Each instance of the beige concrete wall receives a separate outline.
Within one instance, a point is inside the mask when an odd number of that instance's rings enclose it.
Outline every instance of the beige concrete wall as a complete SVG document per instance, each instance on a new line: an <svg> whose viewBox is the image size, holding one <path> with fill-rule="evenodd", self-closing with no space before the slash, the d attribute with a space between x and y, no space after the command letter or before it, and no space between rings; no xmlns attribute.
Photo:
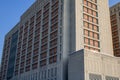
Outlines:
<svg viewBox="0 0 120 80"><path fill-rule="evenodd" d="M101 76L101 80L106 80L106 78L107 76L115 78L119 78L120 80L120 59L116 57L113 56L100 53L88 50L80 50L76 52L74 52L74 53L70 55L69 59L68 68L68 79L71 80L75 79L76 80L90 80L89 77L90 79L90 74L98 75Z"/></svg>
<svg viewBox="0 0 120 80"><path fill-rule="evenodd" d="M84 48L84 36L83 32L84 34L83 29L84 31L83 24L83 4L82 0L75 0L75 19L76 17L75 21L76 19L75 26L76 24L75 29L76 30L75 32L76 36L75 34L76 38L76 51Z"/></svg>
<svg viewBox="0 0 120 80"><path fill-rule="evenodd" d="M108 4L108 0L98 0L98 6L99 14L98 12L99 20L99 25L100 29L99 27L100 31L100 44L101 52L107 54L113 55L112 39L111 31L110 18L109 8Z"/></svg>
<svg viewBox="0 0 120 80"><path fill-rule="evenodd" d="M105 79L107 75L108 76L116 78L119 78L120 80L120 59L116 57L113 56L100 53L88 50L82 50L75 52L71 54L69 58L68 71L68 79L71 80L75 79L76 80L90 80L89 77L90 74L100 75L102 79L103 80L107 80Z"/></svg>
<svg viewBox="0 0 120 80"><path fill-rule="evenodd" d="M108 0L98 0L97 5L98 3L98 19L99 25L100 41L100 49L102 50L99 50L103 53L113 55L112 39L111 32L110 18L109 15L110 17L109 11ZM84 34L83 29L84 31L83 22L83 4L82 0L75 0L75 19L76 17L75 22L75 34L76 38L75 36L76 45L75 43L76 47L76 51L84 48Z"/></svg>
<svg viewBox="0 0 120 80"><path fill-rule="evenodd" d="M118 73L120 78L120 59L118 59L118 64L119 72Z"/></svg>
<svg viewBox="0 0 120 80"><path fill-rule="evenodd" d="M85 50L84 54L85 60L84 58L85 68L85 73L86 77L85 75L86 80L88 80L89 76L88 74L90 73L95 74L96 74L100 75L105 76L120 77L120 67L119 69L120 63L118 63L118 58L108 55L103 54L99 54L95 52ZM103 80L104 80L105 77L103 77Z"/></svg>

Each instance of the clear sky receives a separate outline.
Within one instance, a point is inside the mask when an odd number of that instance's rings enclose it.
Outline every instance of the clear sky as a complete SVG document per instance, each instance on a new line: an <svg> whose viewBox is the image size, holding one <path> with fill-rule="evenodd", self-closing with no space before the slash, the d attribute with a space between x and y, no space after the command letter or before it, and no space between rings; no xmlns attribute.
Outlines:
<svg viewBox="0 0 120 80"><path fill-rule="evenodd" d="M36 0L1 0L0 3L0 61L1 59L2 52L4 41L4 37L7 32L17 24L18 21L19 23L20 17L26 10L27 9L31 6L30 5ZM109 5L111 6L117 3L118 2L120 2L120 0L109 0Z"/></svg>

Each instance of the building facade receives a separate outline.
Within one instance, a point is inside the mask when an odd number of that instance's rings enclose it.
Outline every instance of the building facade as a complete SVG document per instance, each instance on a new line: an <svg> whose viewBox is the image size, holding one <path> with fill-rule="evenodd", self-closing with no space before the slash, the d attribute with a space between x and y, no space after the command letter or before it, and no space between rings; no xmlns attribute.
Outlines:
<svg viewBox="0 0 120 80"><path fill-rule="evenodd" d="M119 3L111 7L110 8L110 13L111 23L112 35L113 43L114 55L118 57L120 57L120 3Z"/></svg>
<svg viewBox="0 0 120 80"><path fill-rule="evenodd" d="M97 52L84 49L82 50L80 50L75 52L71 54L70 55L68 65L68 77L69 75L68 79L69 78L68 80L120 80L120 58L118 57L116 57L109 55Z"/></svg>
<svg viewBox="0 0 120 80"><path fill-rule="evenodd" d="M92 51L101 52L110 55L114 56L113 55L112 41L110 24L109 11L108 0L36 0L34 4L22 15L19 23L7 34L5 38L3 54L2 58L1 73L1 80L68 80L68 58L70 53L83 49L91 50Z"/></svg>

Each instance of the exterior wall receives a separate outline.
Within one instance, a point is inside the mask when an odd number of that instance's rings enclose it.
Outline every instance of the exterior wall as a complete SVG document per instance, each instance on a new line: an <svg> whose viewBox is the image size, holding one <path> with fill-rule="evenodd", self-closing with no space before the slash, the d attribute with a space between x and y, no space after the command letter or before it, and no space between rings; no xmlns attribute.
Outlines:
<svg viewBox="0 0 120 80"><path fill-rule="evenodd" d="M120 57L120 18L119 20L120 16L120 3L119 3L115 5L111 7L110 6L110 10L111 24L112 33L113 43L114 55L118 57Z"/></svg>
<svg viewBox="0 0 120 80"><path fill-rule="evenodd" d="M100 43L101 53L103 53L113 55L113 53L112 41L111 30L110 19L109 15L110 15L109 11L108 0L98 0L98 5L99 15L98 13L99 17L99 23L100 29L99 27L100 31Z"/></svg>
<svg viewBox="0 0 120 80"><path fill-rule="evenodd" d="M17 49L18 35L18 31L16 31L16 32L12 34L11 41L11 46L10 44L11 48L10 46L10 51L8 63L7 76L7 80L10 80L14 75L15 62L16 60Z"/></svg>
<svg viewBox="0 0 120 80"><path fill-rule="evenodd" d="M102 76L102 80L105 80L105 77L108 76L118 78L120 79L119 68L118 58L108 55L102 54L100 55L95 52L85 51L84 54L85 60L85 64L84 62L85 66L85 70L86 80L88 80L89 76L89 74L94 74L101 75Z"/></svg>
<svg viewBox="0 0 120 80"><path fill-rule="evenodd" d="M68 56L63 55L62 50L63 50L62 45L63 38L62 33L63 35L62 17L61 11L62 11L61 7L63 7L61 0L54 0L52 3L52 0L37 0L21 17L21 19L18 26L13 29L18 30L19 30L18 42L16 58L15 66L14 71L15 71L14 74L13 80L19 80L23 79L27 80L34 79L52 79L56 80L56 78L59 80L66 80L67 76L64 76L64 74L67 74L64 68L66 68L66 61L64 66L62 62L67 59L65 58ZM10 37L12 35L14 31L12 29L7 35L7 37ZM68 8L69 4L67 6L67 2L65 2L66 5L65 10ZM45 26L45 25L47 21L49 25ZM48 10L48 14L45 15L45 12L46 14ZM56 22L58 24L55 26ZM43 39L47 37L47 41L46 39ZM61 63L61 59L63 59L63 60ZM44 45L48 44L45 47ZM63 57L63 56L65 56L64 60ZM48 16L47 18L46 20L46 16ZM53 41L56 40L57 38L57 41ZM53 48L58 47L55 49ZM49 5L46 4L50 3L49 4ZM43 48L43 46L44 47L44 51ZM64 12L63 14L65 15ZM65 50L64 53L66 52ZM57 15L57 19L56 17ZM64 28L66 28L65 26ZM3 78L1 79L3 80ZM52 28L53 27L55 28ZM68 54L68 51L67 52ZM44 53L45 52L47 53ZM5 77L6 79L6 76Z"/></svg>
<svg viewBox="0 0 120 80"><path fill-rule="evenodd" d="M84 60L84 54L83 56L84 50L82 50L77 52L76 52L70 55L68 62L68 80L85 80L85 76L84 71L85 71Z"/></svg>
<svg viewBox="0 0 120 80"><path fill-rule="evenodd" d="M59 80L64 80L63 71L64 67L62 65L64 64L60 62L60 57L64 56L62 53L62 48L60 51L60 45L63 46L60 41L60 35L62 39L62 36L60 32L60 28L62 27L60 23L61 17L61 2L60 0L56 0L52 2L52 0L41 0L43 1L38 0L21 16L21 22L20 20L22 31L23 29L22 35L21 35L23 40L26 39L28 39L24 42L22 41L21 47L20 58L19 63L16 63L16 69L19 64L19 66L15 73L16 77L12 78L14 79L16 80L16 79L20 80L21 79L26 79L28 76L28 80L31 79L54 79L56 80L56 78ZM36 34L39 34L39 38L35 33L38 31L36 30L41 30ZM59 11L55 14L53 15L54 10ZM38 46L37 44L35 48L36 39L37 37ZM24 49L26 49L24 55L21 53L23 53ZM57 26L52 26L56 23L57 21ZM25 42L26 44L26 46L24 48L23 46ZM32 40L31 44L29 44L29 40L30 41ZM35 51L38 47L37 54ZM30 52L31 57L28 57L28 56ZM27 36L26 38L24 35L25 33ZM44 25L48 22L47 26ZM43 39L47 37L47 39L45 40ZM57 42L53 40L57 39ZM25 56L24 60L23 58L22 60L23 56ZM30 63L28 65L28 59ZM32 30L31 26L32 28L33 26L33 32ZM56 28L51 28L53 27L58 27ZM57 14L57 19L55 19L56 17ZM52 49L56 48L55 50ZM59 8L58 9L58 10L55 9ZM39 16L36 15L39 14ZM32 37L32 39L29 38ZM21 41L22 40L18 41L21 42ZM32 26L30 25L33 24ZM31 51L30 49L31 46ZM23 65L25 66L20 66ZM26 32L25 30L26 28ZM19 53L17 54L19 55ZM19 56L18 57L19 60ZM57 5L54 5L55 4ZM45 14L46 13L48 14ZM39 29L36 29L37 28ZM52 53L51 51L52 50Z"/></svg>
<svg viewBox="0 0 120 80"><path fill-rule="evenodd" d="M97 52L86 50L81 50L76 52L75 52L70 55L69 62L68 70L69 72L68 71L69 76L69 80L73 80L74 79L79 80L79 79L83 80L87 80L91 79L91 80L95 79L102 80L108 80L105 78L113 78L113 80L116 80L114 79L119 80L120 78L119 70L120 62L119 64L119 59L110 55L100 54ZM84 70L83 68L82 64L83 66L84 64Z"/></svg>
<svg viewBox="0 0 120 80"><path fill-rule="evenodd" d="M63 8L62 6L63 10L63 14L62 19L63 24L62 27L62 33L63 33L62 37L63 35L62 40L63 41L62 44L63 44L62 49L63 49L62 60L63 65L62 66L62 70L66 72L62 72L62 76L63 76L65 80L67 80L67 75L68 77L67 70L67 63L68 55L70 51L70 45L71 47L70 42L70 31L69 33L70 29L70 13L69 15L70 11L70 1L68 0L63 0Z"/></svg>
<svg viewBox="0 0 120 80"><path fill-rule="evenodd" d="M76 44L75 42L76 46L76 51L84 48L84 41L83 32L84 34L83 27L83 13L82 15L83 11L83 0L75 0L75 37L76 35L75 40Z"/></svg>
<svg viewBox="0 0 120 80"><path fill-rule="evenodd" d="M108 0L103 1L99 0L92 0L94 1L88 0L89 1L83 0L75 0L75 14L74 12L75 16L75 43L76 41L75 46L76 48L75 49L76 51L84 48L100 52L105 53L112 55L113 55L112 41L111 32L110 24L109 11ZM83 23L86 22L90 25L87 26ZM93 6L95 7L91 7L91 5ZM97 28L97 29L95 28L96 26ZM104 7L104 12L103 10Z"/></svg>
<svg viewBox="0 0 120 80"><path fill-rule="evenodd" d="M118 61L118 67L120 67L120 58ZM119 73L117 74L120 74L120 70Z"/></svg>
<svg viewBox="0 0 120 80"><path fill-rule="evenodd" d="M70 48L69 39L70 41L70 30L69 32L70 26L69 22L70 24L69 16L71 15L68 15L70 11L70 4L72 4L68 1L56 0L37 0L21 17L21 19L17 28L18 32L18 40L17 44L18 44L17 48L16 61L15 60L14 77L10 80L20 80L44 79L65 80L68 78L67 69L67 61L68 55L71 49ZM12 30L7 34L8 38L12 32L15 32ZM46 23L48 23L47 25L46 27ZM57 24L57 25L54 24L58 23ZM68 9L68 13L67 11Z"/></svg>
<svg viewBox="0 0 120 80"><path fill-rule="evenodd" d="M99 36L100 38L99 32L99 28L100 28L98 24L99 19L98 17L99 11L98 13L99 9L97 8L98 6L98 2L95 0L94 1L88 0L80 0L82 1L76 0L75 3L76 4L75 7L75 24L76 28L75 26L76 38L75 36L76 44L76 51L84 48L91 50L94 50L99 52L100 50L101 52L100 47L100 43Z"/></svg>
<svg viewBox="0 0 120 80"><path fill-rule="evenodd" d="M1 75L0 80L6 80L6 79L8 75L7 76L8 70L8 66L10 65L7 65L11 63L9 61L10 52L11 50L10 51L11 47L12 37L14 33L18 31L19 26L19 22L5 37L4 45L2 57L1 64L2 64L1 66L1 70L0 74L1 72L0 77ZM12 65L14 66L14 63L10 64ZM12 72L11 75L14 75ZM14 73L14 68L13 71ZM12 56L12 53L11 54ZM14 56L15 58L15 55Z"/></svg>
<svg viewBox="0 0 120 80"><path fill-rule="evenodd" d="M40 79L45 80L43 79L64 80L68 80L68 60L69 54L82 49L87 48L90 50L112 55L112 49L110 33L111 33L109 29L109 20L108 16L109 12L108 11L107 0L105 1L87 0L87 4L86 5L86 0L36 0L34 4L21 16L21 19L18 25L11 30L6 36L7 39L11 40L11 35L17 30L18 30L18 34L17 51L14 72L14 77L10 80L29 80ZM85 21L92 25L92 29L89 25L89 29L87 28L83 25L84 21ZM89 44L85 44L85 37L90 38L88 39L93 41L89 41ZM84 11L83 7L89 8L88 13ZM81 69L84 73L84 65L85 64L81 63L82 68ZM84 35L86 34L85 30L90 31L89 35ZM80 57L82 61L80 62L84 62L83 57L79 56ZM85 19L84 15L85 15L89 16L87 18L89 19ZM95 29L94 26L98 27L100 29ZM7 69L2 67L3 71L2 72ZM103 9L105 6L106 10L104 12ZM96 13L92 14L91 11ZM2 74L2 76L7 73L6 71L6 73ZM75 62L74 65L78 65ZM81 74L81 76L84 76L84 74ZM84 77L79 78L84 79ZM5 57L4 54L3 52L3 56ZM5 80L6 80L6 76L5 75ZM9 59L7 56L7 60ZM3 58L3 62L4 64L4 60ZM93 5L94 7L90 6ZM8 53L10 53L9 50ZM89 12L90 9L90 14Z"/></svg>

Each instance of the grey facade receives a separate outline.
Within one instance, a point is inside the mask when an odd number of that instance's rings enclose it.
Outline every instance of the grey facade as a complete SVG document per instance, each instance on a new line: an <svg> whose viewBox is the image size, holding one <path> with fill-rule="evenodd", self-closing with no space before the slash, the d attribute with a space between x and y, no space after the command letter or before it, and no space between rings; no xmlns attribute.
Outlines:
<svg viewBox="0 0 120 80"><path fill-rule="evenodd" d="M70 10L71 9L70 4L73 3L69 1L57 0L37 0L21 17L20 22L6 35L5 40L5 44L2 61L2 64L4 64L2 67L3 70L1 72L1 80L44 80L48 79L59 80L66 80L68 79L67 68L67 61L68 55L71 51L70 52L71 49L69 40L71 40L70 29ZM17 41L13 41L12 37L17 30L18 32L18 36L16 40ZM72 49L72 51L74 50L76 49ZM12 48L16 47L15 48L15 49ZM11 52L14 51L16 52ZM16 44L17 42L17 46Z"/></svg>
<svg viewBox="0 0 120 80"><path fill-rule="evenodd" d="M14 69L15 65L14 67L15 63L16 53L17 47L18 35L18 31L16 32L12 35L11 43L10 47L11 45L10 51L9 58L8 62L9 60L8 64L7 75L7 80L9 80L13 77L14 71Z"/></svg>

